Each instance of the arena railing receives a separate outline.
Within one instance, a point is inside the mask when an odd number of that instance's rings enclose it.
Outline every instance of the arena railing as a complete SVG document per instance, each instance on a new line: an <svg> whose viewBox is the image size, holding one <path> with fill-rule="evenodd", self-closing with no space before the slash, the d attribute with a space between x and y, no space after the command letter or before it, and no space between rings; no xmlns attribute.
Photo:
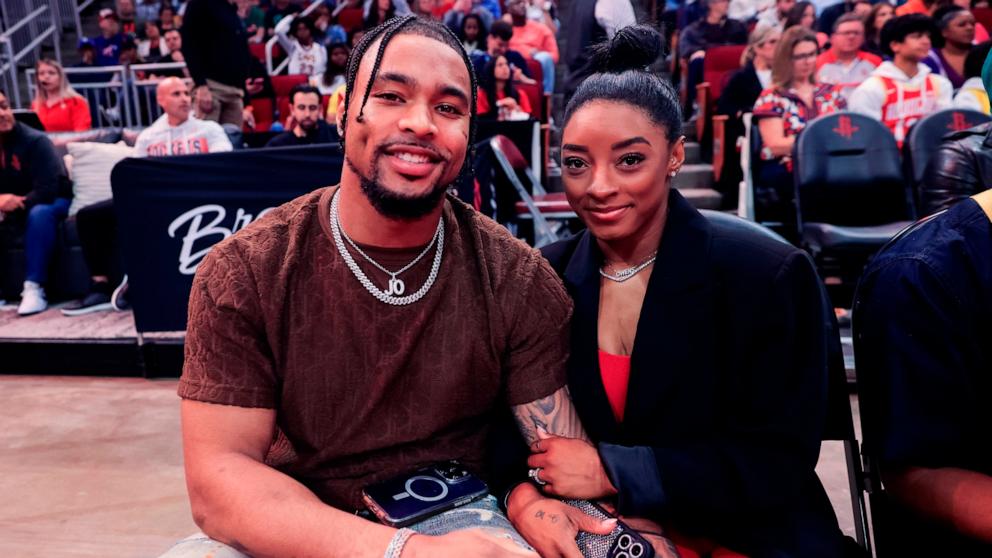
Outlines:
<svg viewBox="0 0 992 558"><path fill-rule="evenodd" d="M62 27L56 23L59 21L57 4L47 5L43 4L31 9L31 3L39 3L23 0L0 0L0 15L3 31L0 35L0 74L15 108L26 108L22 98L17 78L18 67L28 58L32 66L40 57L40 46L47 40L51 39L53 45L55 59L61 60L59 36Z"/></svg>
<svg viewBox="0 0 992 558"><path fill-rule="evenodd" d="M133 114L134 118L131 126L145 127L151 125L163 112L156 99L156 87L163 77L162 72L169 72L169 76L180 73L192 90L193 85L184 62L174 62L172 63L138 64L132 65L128 68L128 82L130 86L129 97L132 103Z"/></svg>

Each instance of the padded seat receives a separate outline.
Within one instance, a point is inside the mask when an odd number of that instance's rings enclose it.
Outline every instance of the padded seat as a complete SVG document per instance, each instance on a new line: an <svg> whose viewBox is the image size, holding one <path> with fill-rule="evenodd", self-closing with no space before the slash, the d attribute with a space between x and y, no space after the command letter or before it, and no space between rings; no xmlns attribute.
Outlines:
<svg viewBox="0 0 992 558"><path fill-rule="evenodd" d="M900 221L876 226L838 226L827 223L805 223L803 230L803 243L817 252L825 250L863 249L873 251L886 242L912 223L911 221Z"/></svg>

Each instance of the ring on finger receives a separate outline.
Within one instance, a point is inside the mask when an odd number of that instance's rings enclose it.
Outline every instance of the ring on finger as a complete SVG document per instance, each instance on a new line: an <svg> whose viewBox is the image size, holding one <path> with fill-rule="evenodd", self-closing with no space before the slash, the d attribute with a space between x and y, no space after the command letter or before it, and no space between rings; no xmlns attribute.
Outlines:
<svg viewBox="0 0 992 558"><path fill-rule="evenodd" d="M539 468L531 468L528 472L528 477L532 479L537 485L544 486L548 482L540 478L540 473L543 468L537 467Z"/></svg>

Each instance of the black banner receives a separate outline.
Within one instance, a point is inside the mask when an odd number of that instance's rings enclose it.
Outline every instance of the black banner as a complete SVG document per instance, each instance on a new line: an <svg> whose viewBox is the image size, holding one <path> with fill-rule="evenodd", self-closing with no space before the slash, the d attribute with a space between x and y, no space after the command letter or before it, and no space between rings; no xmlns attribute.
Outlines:
<svg viewBox="0 0 992 558"><path fill-rule="evenodd" d="M128 297L133 307L138 332L185 331L188 298L196 268L211 247L259 218L268 210L313 190L339 182L343 158L337 145L312 146L243 151L175 157L126 159L113 168L112 183L121 246L130 283Z"/></svg>

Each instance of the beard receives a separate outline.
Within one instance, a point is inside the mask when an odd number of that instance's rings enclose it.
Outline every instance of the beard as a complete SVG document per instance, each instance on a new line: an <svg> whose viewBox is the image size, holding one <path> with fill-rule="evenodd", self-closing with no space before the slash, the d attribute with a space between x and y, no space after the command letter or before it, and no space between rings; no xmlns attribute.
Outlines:
<svg viewBox="0 0 992 558"><path fill-rule="evenodd" d="M439 178L428 192L418 195L408 195L397 193L385 187L380 181L379 160L383 156L381 148L377 149L372 159L371 170L371 175L367 177L358 170L349 157L345 156L345 162L354 173L359 176L361 189L363 193L375 209L385 217L400 220L413 220L421 218L429 214L437 208L451 184L445 184Z"/></svg>

